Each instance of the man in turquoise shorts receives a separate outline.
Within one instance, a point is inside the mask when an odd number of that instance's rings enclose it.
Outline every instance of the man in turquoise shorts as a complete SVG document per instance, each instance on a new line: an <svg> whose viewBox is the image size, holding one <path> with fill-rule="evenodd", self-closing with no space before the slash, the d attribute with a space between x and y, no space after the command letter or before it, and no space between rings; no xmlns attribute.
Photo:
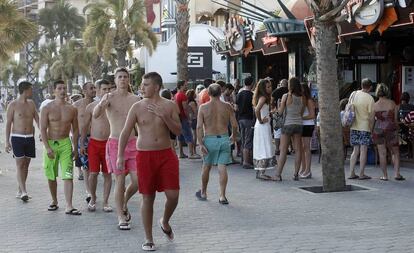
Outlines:
<svg viewBox="0 0 414 253"><path fill-rule="evenodd" d="M219 204L227 204L229 203L226 197L226 188L228 179L226 165L231 164L231 144L235 142L238 132L238 126L234 111L230 104L220 100L221 92L221 87L217 84L211 84L208 89L208 93L210 97L210 101L200 106L198 115L197 126L197 136L203 156L202 182L202 186L200 190L196 192L196 197L200 200L206 200L207 196L206 192L210 171L213 165L217 165L219 170L220 195L219 200ZM230 138L228 135L228 125L231 124L232 132Z"/></svg>
<svg viewBox="0 0 414 253"><path fill-rule="evenodd" d="M66 202L66 208L65 213L69 215L81 215L81 212L72 206L73 186L73 159L76 159L78 155L77 151L78 141L78 130L77 111L75 107L66 102L66 84L61 80L54 82L54 90L55 100L51 102L41 109L40 125L42 138L45 149L44 152L44 164L45 174L47 178L52 199L52 203L48 207L49 212L58 210L57 189L57 184L56 179L59 175L58 167L61 167L61 177L64 182L64 191ZM69 135L72 128L73 142L72 144Z"/></svg>

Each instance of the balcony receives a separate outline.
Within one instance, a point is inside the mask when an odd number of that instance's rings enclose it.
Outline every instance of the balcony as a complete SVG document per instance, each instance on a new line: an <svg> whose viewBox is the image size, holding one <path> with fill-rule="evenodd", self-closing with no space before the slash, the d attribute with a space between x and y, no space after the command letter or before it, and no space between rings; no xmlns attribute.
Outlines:
<svg viewBox="0 0 414 253"><path fill-rule="evenodd" d="M161 21L161 28L174 28L176 24L176 22L174 18L163 18Z"/></svg>
<svg viewBox="0 0 414 253"><path fill-rule="evenodd" d="M263 22L269 35L271 36L282 37L291 37L296 35L305 34L306 34L306 31L303 20L294 19L274 18L268 18Z"/></svg>

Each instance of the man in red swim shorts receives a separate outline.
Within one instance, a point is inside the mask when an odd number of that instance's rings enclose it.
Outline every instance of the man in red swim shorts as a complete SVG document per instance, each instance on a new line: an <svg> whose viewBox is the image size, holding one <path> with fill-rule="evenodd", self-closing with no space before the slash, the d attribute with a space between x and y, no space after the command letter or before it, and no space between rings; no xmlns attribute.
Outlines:
<svg viewBox="0 0 414 253"><path fill-rule="evenodd" d="M181 126L178 107L174 102L160 97L159 92L162 86L162 78L157 72L151 72L144 75L141 87L143 93L144 99L139 102L134 104L128 113L127 120L119 138L119 144L117 164L118 168L123 168L126 154L125 149L127 145L128 137L136 124L138 127L138 137L136 145L138 151L136 156L139 190L143 197L141 213L146 236L146 240L142 245L143 251L151 251L155 250L155 246L152 233L153 215L153 208L156 192L165 192L167 198L163 217L159 221L159 225L163 232L171 242L174 238L174 234L169 222L172 215L178 203L179 191L179 166L178 159L171 147L170 138L170 131L177 136L181 134Z"/></svg>

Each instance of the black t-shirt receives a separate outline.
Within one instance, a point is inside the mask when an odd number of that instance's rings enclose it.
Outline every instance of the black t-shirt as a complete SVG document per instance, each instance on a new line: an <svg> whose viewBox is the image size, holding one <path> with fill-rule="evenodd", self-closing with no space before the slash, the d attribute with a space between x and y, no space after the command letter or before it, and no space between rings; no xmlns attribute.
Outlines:
<svg viewBox="0 0 414 253"><path fill-rule="evenodd" d="M238 109L238 119L244 119L253 120L254 118L253 105L252 106L253 96L253 92L248 90L243 90L238 93L236 98L236 102Z"/></svg>
<svg viewBox="0 0 414 253"><path fill-rule="evenodd" d="M288 88L286 87L280 87L278 88L272 92L273 103L276 105L277 105L277 101L281 99L283 95L289 92Z"/></svg>

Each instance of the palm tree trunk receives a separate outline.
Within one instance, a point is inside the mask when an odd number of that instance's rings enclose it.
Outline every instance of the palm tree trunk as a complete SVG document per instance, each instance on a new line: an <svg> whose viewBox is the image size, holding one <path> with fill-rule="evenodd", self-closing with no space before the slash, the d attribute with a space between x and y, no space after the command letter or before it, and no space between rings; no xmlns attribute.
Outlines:
<svg viewBox="0 0 414 253"><path fill-rule="evenodd" d="M13 79L14 87L14 92L16 99L18 96L18 89L17 84L18 86L17 81L14 81Z"/></svg>
<svg viewBox="0 0 414 253"><path fill-rule="evenodd" d="M316 35L315 39L317 64L317 78L319 94L320 121L322 158L323 188L325 192L339 191L343 191L345 187L344 163L343 156L343 146L337 144L342 142L342 127L340 122L339 99L339 92L337 74L336 45L335 47L336 36L334 23L328 22L319 22L315 20Z"/></svg>
<svg viewBox="0 0 414 253"><path fill-rule="evenodd" d="M67 82L67 92L70 94L72 94L73 88L73 83L72 78L69 78Z"/></svg>
<svg viewBox="0 0 414 253"><path fill-rule="evenodd" d="M178 80L188 80L188 66L187 62L188 58L188 42L190 22L189 23L188 1L186 0L176 0L176 7L177 11L176 18L176 32L177 54L177 76Z"/></svg>
<svg viewBox="0 0 414 253"><path fill-rule="evenodd" d="M126 59L126 51L124 50L116 50L117 54L117 57L118 67L126 67L127 64Z"/></svg>

